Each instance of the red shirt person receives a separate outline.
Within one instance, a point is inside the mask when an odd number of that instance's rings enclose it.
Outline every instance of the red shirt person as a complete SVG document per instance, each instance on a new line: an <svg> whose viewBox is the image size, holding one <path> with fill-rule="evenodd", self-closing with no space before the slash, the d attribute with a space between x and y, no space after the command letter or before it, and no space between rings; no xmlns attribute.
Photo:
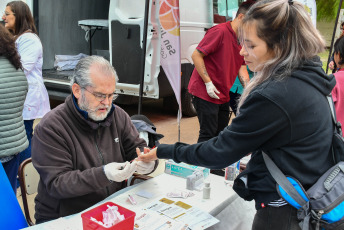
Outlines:
<svg viewBox="0 0 344 230"><path fill-rule="evenodd" d="M200 43L192 55L195 67L188 86L189 93L193 95L193 104L197 112L200 128L198 142L206 141L216 136L228 125L229 119L229 92L238 74L244 82L248 82L249 78L243 58L239 53L241 48L236 35L241 21L251 5L255 2L248 1L241 4L238 10L236 18L232 21L220 24L209 29Z"/></svg>
<svg viewBox="0 0 344 230"><path fill-rule="evenodd" d="M229 101L229 91L235 80L241 66L245 64L243 57L239 54L241 47L238 43L236 34L232 28L231 22L225 22L227 23L220 24L209 29L203 39L199 44L196 49L204 55L203 59L209 76L210 76L212 82L216 87L219 92L217 95L219 99L210 97L207 92L205 83L196 69L193 72L189 84L188 89L191 94L204 100L217 104L222 104Z"/></svg>

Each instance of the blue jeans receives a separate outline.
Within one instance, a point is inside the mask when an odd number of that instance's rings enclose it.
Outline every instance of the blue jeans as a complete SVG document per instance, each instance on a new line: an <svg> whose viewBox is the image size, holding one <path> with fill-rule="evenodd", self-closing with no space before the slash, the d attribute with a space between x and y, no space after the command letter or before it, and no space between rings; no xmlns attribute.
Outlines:
<svg viewBox="0 0 344 230"><path fill-rule="evenodd" d="M4 169L6 173L10 183L13 189L15 195L16 194L17 184L17 177L19 165L19 154L16 154L10 161L3 163L2 164Z"/></svg>
<svg viewBox="0 0 344 230"><path fill-rule="evenodd" d="M29 146L24 150L18 154L19 156L19 161L18 159L19 165L25 160L31 157L31 141L33 134L33 126L34 120L24 120L24 124L28 141L29 142ZM17 180L17 189L19 186L19 180Z"/></svg>
<svg viewBox="0 0 344 230"><path fill-rule="evenodd" d="M33 126L34 120L24 120L24 122L27 138L29 142L29 146L24 150L21 153L20 151L19 165L25 160L31 157L31 141L33 134Z"/></svg>

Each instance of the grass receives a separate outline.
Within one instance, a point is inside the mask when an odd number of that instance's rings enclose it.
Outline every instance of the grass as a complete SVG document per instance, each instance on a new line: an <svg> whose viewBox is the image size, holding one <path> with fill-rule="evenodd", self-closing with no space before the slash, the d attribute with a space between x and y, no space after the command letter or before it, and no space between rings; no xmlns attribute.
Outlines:
<svg viewBox="0 0 344 230"><path fill-rule="evenodd" d="M324 71L326 71L327 62L328 60L329 50L324 51L326 52L319 53L319 56L323 64L322 68L323 66Z"/></svg>
<svg viewBox="0 0 344 230"><path fill-rule="evenodd" d="M334 21L317 21L317 28L320 32L324 38L328 47L330 46L334 27ZM329 50L327 50L324 52L319 54L320 57L323 64L323 68L326 72L327 61L328 61ZM330 74L330 71L329 72Z"/></svg>

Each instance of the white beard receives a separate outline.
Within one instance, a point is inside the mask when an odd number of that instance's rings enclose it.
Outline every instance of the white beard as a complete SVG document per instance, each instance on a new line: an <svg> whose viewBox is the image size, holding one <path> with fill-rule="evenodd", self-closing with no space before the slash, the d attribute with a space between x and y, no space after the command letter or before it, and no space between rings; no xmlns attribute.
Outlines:
<svg viewBox="0 0 344 230"><path fill-rule="evenodd" d="M95 121L101 121L105 119L109 113L111 109L111 106L105 105L101 105L97 107L94 109L89 108L89 104L84 95L84 93L81 93L81 96L79 101L79 105L80 109L81 109L87 112L89 118ZM100 114L102 115L97 115L97 110L102 108L106 108L106 113Z"/></svg>

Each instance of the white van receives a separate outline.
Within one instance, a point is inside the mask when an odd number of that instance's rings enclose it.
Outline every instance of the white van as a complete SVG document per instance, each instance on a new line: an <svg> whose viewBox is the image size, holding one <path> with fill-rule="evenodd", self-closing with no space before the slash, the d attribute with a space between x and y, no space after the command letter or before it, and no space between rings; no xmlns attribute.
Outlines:
<svg viewBox="0 0 344 230"><path fill-rule="evenodd" d="M120 96L115 103L125 104L138 102L138 98L144 58L145 63L143 97L156 99L163 98L171 105L170 101L175 101L174 93L160 65L161 44L160 26L159 21L156 21L159 15L159 0L150 0L148 21L146 54L143 58L143 50L142 46L144 37L145 8L146 0L75 0L71 1L65 0L33 0L34 14L44 49L44 80L50 97L54 99L64 99L69 93L69 79L73 71L55 71L54 64L55 55L76 55L80 53L101 55L107 57L115 68L119 77L119 81L116 87L116 91ZM187 90L190 77L194 67L192 62L191 55L207 30L215 24L231 20L242 1L234 0L179 0L181 52L181 90L182 110L184 115L193 117L196 113L191 102L191 96ZM87 35L82 28L87 27L91 29ZM88 41L84 41L85 35Z"/></svg>

